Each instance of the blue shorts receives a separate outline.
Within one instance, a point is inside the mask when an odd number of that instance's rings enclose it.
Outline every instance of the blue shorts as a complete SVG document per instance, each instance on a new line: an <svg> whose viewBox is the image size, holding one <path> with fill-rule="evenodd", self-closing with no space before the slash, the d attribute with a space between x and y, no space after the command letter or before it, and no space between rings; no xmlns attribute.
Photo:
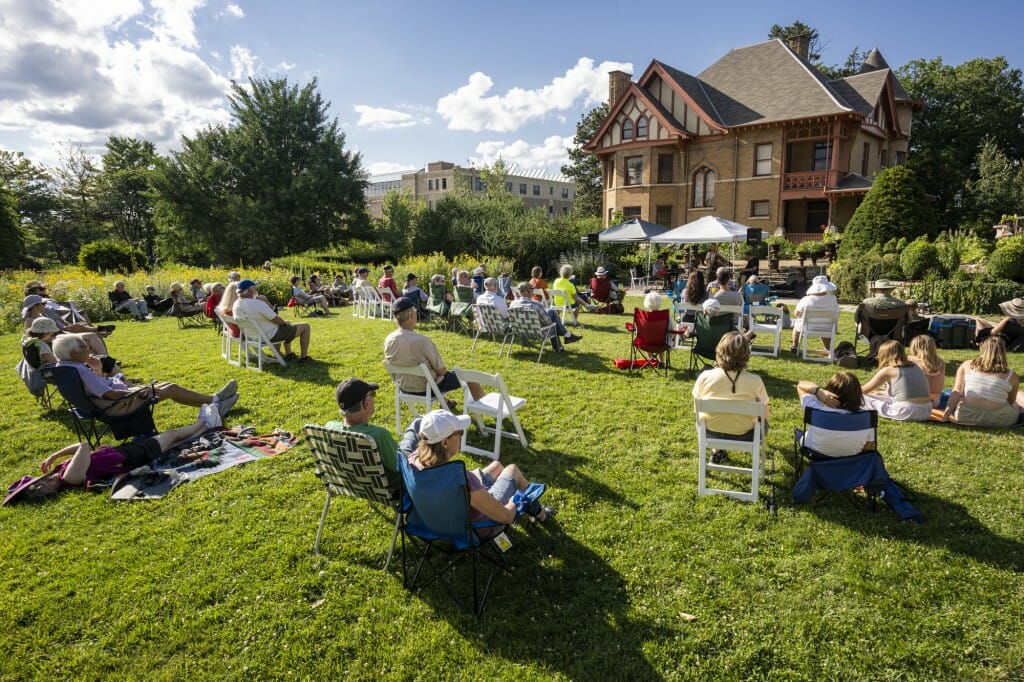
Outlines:
<svg viewBox="0 0 1024 682"><path fill-rule="evenodd" d="M515 478L510 474L504 472L496 479L485 471L481 470L481 477L484 488L500 503L504 505L512 498L517 490Z"/></svg>

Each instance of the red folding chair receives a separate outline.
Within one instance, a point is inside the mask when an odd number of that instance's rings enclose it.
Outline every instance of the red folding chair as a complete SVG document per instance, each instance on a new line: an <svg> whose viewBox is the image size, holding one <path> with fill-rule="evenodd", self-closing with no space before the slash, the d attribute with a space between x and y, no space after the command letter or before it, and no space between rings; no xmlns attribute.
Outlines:
<svg viewBox="0 0 1024 682"><path fill-rule="evenodd" d="M671 310L648 312L635 307L633 322L625 322L625 328L632 333L630 348L631 353L629 371L632 375L634 368L640 373L643 369L662 370L667 378L670 365L670 356L671 346L668 335L678 333L670 328L671 320Z"/></svg>

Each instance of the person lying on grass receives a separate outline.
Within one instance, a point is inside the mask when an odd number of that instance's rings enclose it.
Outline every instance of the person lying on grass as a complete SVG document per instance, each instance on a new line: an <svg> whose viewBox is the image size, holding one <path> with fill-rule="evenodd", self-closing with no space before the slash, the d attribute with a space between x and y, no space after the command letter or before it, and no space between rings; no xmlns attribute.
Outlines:
<svg viewBox="0 0 1024 682"><path fill-rule="evenodd" d="M238 400L236 380L231 380L214 394L203 394L170 382L162 382L149 386L138 385L120 377L107 378L103 376L100 358L90 354L88 346L78 335L61 335L54 342L53 351L58 360L58 366L74 368L78 373L86 393L96 406L112 416L131 414L153 398L168 399L181 404L197 407L207 404L215 404L221 415L227 413Z"/></svg>
<svg viewBox="0 0 1024 682"><path fill-rule="evenodd" d="M487 519L503 524L509 524L516 520L517 508L514 498L516 492L525 490L530 483L516 464L503 465L495 460L483 468L467 472L469 495L469 504L472 509L471 521L475 522ZM456 415L443 410L434 410L410 425L409 431L418 428L415 450L407 457L414 470L422 470L445 464L459 453L463 433L472 421L468 415ZM555 515L555 509L542 506L534 500L523 511L540 523ZM400 452L411 446L408 430L400 446ZM481 531L482 540L491 537L486 531L500 532L500 527Z"/></svg>
<svg viewBox="0 0 1024 682"><path fill-rule="evenodd" d="M200 418L193 424L166 431L156 436L118 446L102 445L94 451L87 442L72 444L48 456L40 463L41 477L26 476L11 484L3 503L38 501L57 494L68 488L81 488L98 481L110 479L149 464L173 447L221 423L215 411L207 408L200 411Z"/></svg>

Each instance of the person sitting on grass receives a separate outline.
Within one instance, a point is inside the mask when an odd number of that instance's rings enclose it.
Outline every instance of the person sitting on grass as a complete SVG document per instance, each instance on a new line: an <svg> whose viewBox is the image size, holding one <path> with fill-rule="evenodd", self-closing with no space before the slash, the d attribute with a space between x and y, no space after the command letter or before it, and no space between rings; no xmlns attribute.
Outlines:
<svg viewBox="0 0 1024 682"><path fill-rule="evenodd" d="M342 416L342 421L329 421L323 426L327 429L354 432L370 436L376 444L382 460L389 483L396 488L402 484L397 461L398 451L398 444L388 429L370 424L370 420L375 412L375 396L379 384L364 381L355 377L351 377L339 383L336 389L336 401Z"/></svg>
<svg viewBox="0 0 1024 682"><path fill-rule="evenodd" d="M530 483L516 464L505 465L495 460L483 468L466 472L469 492L470 522L491 520L501 524L510 524L516 520L517 508L513 498L516 492L525 490ZM445 464L459 454L463 432L472 423L469 415L457 415L441 410L433 410L419 420L416 449L407 458L414 472ZM543 507L535 500L523 511L536 521L541 522L553 517L556 512L552 507ZM489 539L502 531L500 527L480 529L477 534L483 539Z"/></svg>
<svg viewBox="0 0 1024 682"><path fill-rule="evenodd" d="M980 317L975 317L976 327L974 340L977 345L991 336L998 336L1003 338L1007 351L1019 351L1024 350L1024 299L1016 298L998 304L1007 317L994 324Z"/></svg>
<svg viewBox="0 0 1024 682"><path fill-rule="evenodd" d="M1024 392L1019 391L1019 377L1008 365L1004 340L999 337L990 337L981 342L978 357L959 365L953 389L941 419L963 425L990 427L1008 427L1024 425Z"/></svg>
<svg viewBox="0 0 1024 682"><path fill-rule="evenodd" d="M770 416L768 394L760 377L747 370L751 349L750 342L740 332L732 331L724 334L716 347L716 366L701 373L697 378L692 391L693 399L710 399L756 401L763 404L765 429ZM754 419L748 415L703 413L698 417L705 421L708 437L752 441L754 436ZM711 455L712 464L724 461L725 451L714 450Z"/></svg>
<svg viewBox="0 0 1024 682"><path fill-rule="evenodd" d="M937 353L935 341L929 334L921 334L912 339L909 347L908 359L916 365L923 371L929 382L929 391L934 407L938 407L944 388L946 362Z"/></svg>
<svg viewBox="0 0 1024 682"><path fill-rule="evenodd" d="M173 447L209 429L220 425L220 420L213 417L217 413L202 409L200 418L191 425L169 430L152 437L117 446L105 445L93 450L87 441L70 445L46 457L39 466L43 475L36 477L26 476L8 486L8 494L2 504L40 501L71 488L83 488L96 482L111 479L140 467L149 465Z"/></svg>
<svg viewBox="0 0 1024 682"><path fill-rule="evenodd" d="M858 412L865 408L862 389L857 377L849 372L840 372L833 375L823 387L810 381L802 380L797 384L797 391L802 407L847 414ZM876 449L873 429L861 431L823 431L811 426L804 435L803 445L824 457L845 457Z"/></svg>
<svg viewBox="0 0 1024 682"><path fill-rule="evenodd" d="M104 376L100 358L90 354L88 347L78 335L62 335L54 341L53 351L58 360L57 367L72 367L77 371L86 393L94 404L108 415L117 416L131 414L153 398L170 400L185 405L200 407L206 404L214 404L222 416L226 414L238 400L237 382L232 379L214 394L203 394L170 382L161 382L150 385L137 385L119 375L108 378Z"/></svg>
<svg viewBox="0 0 1024 682"><path fill-rule="evenodd" d="M301 287L302 281L300 276L295 275L290 278L291 294L297 304L319 308L313 312L317 315L326 315L330 314L327 299L322 295L311 295L306 293Z"/></svg>
<svg viewBox="0 0 1024 682"><path fill-rule="evenodd" d="M908 360L903 345L894 339L881 344L878 350L878 371L863 387L864 398L869 407L878 411L879 415L886 418L903 421L927 421L931 419L932 399L930 395L928 378L919 366ZM886 393L878 393L884 388Z"/></svg>
<svg viewBox="0 0 1024 682"><path fill-rule="evenodd" d="M291 324L286 321L258 295L257 282L247 279L240 282L237 287L238 298L235 302L232 311L232 317L241 320L250 321L257 325L273 345L284 344L284 360L297 360L300 364L310 360L308 353L311 331L308 323ZM300 355L296 356L291 350L291 343L297 336L300 344Z"/></svg>

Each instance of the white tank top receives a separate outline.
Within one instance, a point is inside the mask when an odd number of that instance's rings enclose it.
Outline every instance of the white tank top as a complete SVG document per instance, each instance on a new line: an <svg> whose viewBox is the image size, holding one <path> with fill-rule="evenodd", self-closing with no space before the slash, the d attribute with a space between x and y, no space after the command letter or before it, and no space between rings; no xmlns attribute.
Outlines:
<svg viewBox="0 0 1024 682"><path fill-rule="evenodd" d="M1013 370L1009 371L1005 377L995 376L969 369L965 376L965 396L969 398L980 399L996 403L1005 403L1011 388L1010 379L1013 375Z"/></svg>

